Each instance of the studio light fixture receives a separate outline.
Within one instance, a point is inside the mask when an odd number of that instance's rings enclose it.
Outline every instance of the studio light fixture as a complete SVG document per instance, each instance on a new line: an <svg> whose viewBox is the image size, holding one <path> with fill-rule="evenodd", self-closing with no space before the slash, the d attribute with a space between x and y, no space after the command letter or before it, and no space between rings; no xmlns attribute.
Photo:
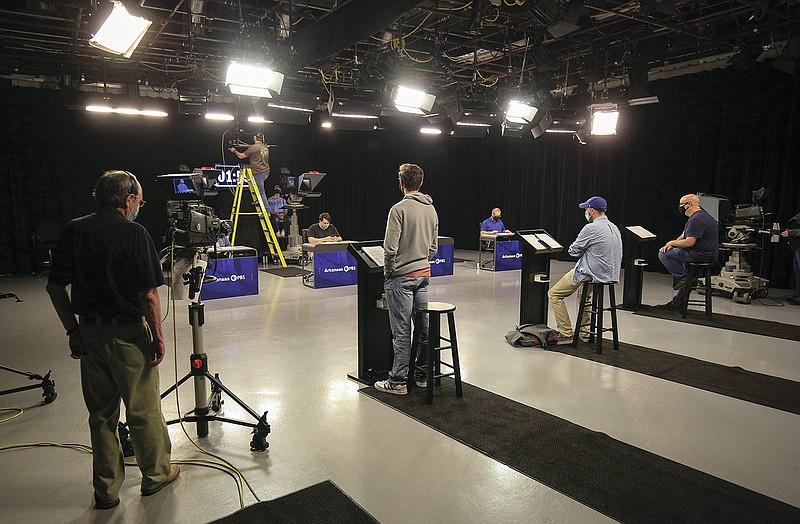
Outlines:
<svg viewBox="0 0 800 524"><path fill-rule="evenodd" d="M332 127L332 123L329 121L324 121L321 123L321 127L324 128L330 128Z"/></svg>
<svg viewBox="0 0 800 524"><path fill-rule="evenodd" d="M265 117L259 116L249 116L248 118L248 122L255 123L273 123L273 121L263 118Z"/></svg>
<svg viewBox="0 0 800 524"><path fill-rule="evenodd" d="M204 115L207 120L230 121L234 120L234 116L230 114L213 112L208 112Z"/></svg>
<svg viewBox="0 0 800 524"><path fill-rule="evenodd" d="M505 121L517 124L529 124L534 118L538 112L538 108L522 101L512 100L508 104L505 116Z"/></svg>
<svg viewBox="0 0 800 524"><path fill-rule="evenodd" d="M91 46L116 55L121 55L126 58L130 58L151 24L151 22L143 18L130 15L121 2L115 2L111 13L99 30L89 42Z"/></svg>
<svg viewBox="0 0 800 524"><path fill-rule="evenodd" d="M398 111L408 113L422 115L431 112L436 99L435 95L429 94L423 91L406 87L401 85L396 88L392 97L394 105Z"/></svg>
<svg viewBox="0 0 800 524"><path fill-rule="evenodd" d="M113 114L134 115L154 117L167 117L168 113L158 110L142 110L133 108L119 107L113 107L102 105L86 105L85 110L91 112Z"/></svg>
<svg viewBox="0 0 800 524"><path fill-rule="evenodd" d="M232 94L262 98L272 98L272 93L280 94L283 85L284 75L266 67L231 62L227 70L226 77L226 82Z"/></svg>
<svg viewBox="0 0 800 524"><path fill-rule="evenodd" d="M616 127L619 115L619 112L615 110L602 110L593 112L592 117L592 121L591 134L596 136L599 135L616 135Z"/></svg>
<svg viewBox="0 0 800 524"><path fill-rule="evenodd" d="M423 127L421 128L420 129L420 133L425 134L435 135L439 135L443 132L440 128L428 127Z"/></svg>

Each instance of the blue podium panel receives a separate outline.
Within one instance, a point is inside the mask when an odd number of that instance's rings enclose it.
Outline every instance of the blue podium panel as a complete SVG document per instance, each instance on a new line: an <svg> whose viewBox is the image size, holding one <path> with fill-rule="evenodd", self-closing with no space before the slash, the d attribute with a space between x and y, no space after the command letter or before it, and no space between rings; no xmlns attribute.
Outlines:
<svg viewBox="0 0 800 524"><path fill-rule="evenodd" d="M209 259L206 275L216 277L217 281L204 284L201 291L201 299L205 300L258 294L258 257L239 257L237 258L222 258L215 260Z"/></svg>
<svg viewBox="0 0 800 524"><path fill-rule="evenodd" d="M497 241L495 244L495 271L500 271L521 269L522 265L522 254L519 241L515 240L513 241Z"/></svg>
<svg viewBox="0 0 800 524"><path fill-rule="evenodd" d="M314 253L314 288L323 288L339 286L355 285L357 282L357 264L355 259L348 251L330 251L320 252L318 251Z"/></svg>
<svg viewBox="0 0 800 524"><path fill-rule="evenodd" d="M447 244L439 244L438 250L430 260L431 268L431 276L442 276L453 275L454 249L454 244L451 243Z"/></svg>

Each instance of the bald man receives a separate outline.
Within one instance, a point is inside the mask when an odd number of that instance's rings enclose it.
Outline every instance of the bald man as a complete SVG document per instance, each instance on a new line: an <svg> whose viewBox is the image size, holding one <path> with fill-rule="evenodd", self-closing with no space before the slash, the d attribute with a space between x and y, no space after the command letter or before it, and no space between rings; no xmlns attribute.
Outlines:
<svg viewBox="0 0 800 524"><path fill-rule="evenodd" d="M681 302L688 290L686 286L688 278L688 264L694 262L701 263L714 261L718 258L719 246L719 234L717 221L700 207L700 201L698 196L694 194L686 194L679 201L679 213L688 218L684 231L677 239L667 242L659 251L659 259L665 267L673 276L673 288L679 292L665 306L671 309L680 309Z"/></svg>
<svg viewBox="0 0 800 524"><path fill-rule="evenodd" d="M505 227L501 219L501 212L500 208L494 208L492 211L491 216L482 222L481 229L481 234L489 234L506 233L510 232Z"/></svg>

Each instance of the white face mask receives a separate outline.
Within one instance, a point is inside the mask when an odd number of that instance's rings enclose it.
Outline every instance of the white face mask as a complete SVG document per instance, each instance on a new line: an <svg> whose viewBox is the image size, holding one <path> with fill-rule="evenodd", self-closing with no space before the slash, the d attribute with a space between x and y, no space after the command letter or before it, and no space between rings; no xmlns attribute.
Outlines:
<svg viewBox="0 0 800 524"><path fill-rule="evenodd" d="M592 222L592 219L590 214L588 210L586 210L585 213L585 218L587 221L588 222Z"/></svg>
<svg viewBox="0 0 800 524"><path fill-rule="evenodd" d="M320 228L323 230L327 230L330 224L331 223L320 223Z"/></svg>

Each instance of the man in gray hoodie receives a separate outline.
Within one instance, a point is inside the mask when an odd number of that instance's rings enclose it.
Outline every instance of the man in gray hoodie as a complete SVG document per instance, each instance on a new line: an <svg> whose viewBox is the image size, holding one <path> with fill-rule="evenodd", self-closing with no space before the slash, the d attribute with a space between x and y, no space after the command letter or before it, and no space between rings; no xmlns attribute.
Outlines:
<svg viewBox="0 0 800 524"><path fill-rule="evenodd" d="M430 196L418 192L424 180L423 170L415 164L402 164L399 168L399 183L405 197L390 209L384 239L384 270L385 280L384 289L389 311L390 324L392 332L394 357L392 369L387 380L375 382L375 388L380 391L400 395L406 395L411 347L412 319L414 306L428 303L427 292L431 273L429 260L438 250L438 217ZM428 320L424 316L423 325L418 327L418 337L420 348L417 361L424 362L428 341Z"/></svg>

